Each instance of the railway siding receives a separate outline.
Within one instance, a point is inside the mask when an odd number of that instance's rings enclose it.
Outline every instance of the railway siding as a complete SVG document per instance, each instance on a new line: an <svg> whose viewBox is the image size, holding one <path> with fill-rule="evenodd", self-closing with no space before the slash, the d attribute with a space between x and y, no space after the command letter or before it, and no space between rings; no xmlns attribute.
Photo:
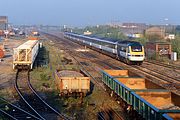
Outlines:
<svg viewBox="0 0 180 120"><path fill-rule="evenodd" d="M31 111L31 113L36 115L36 117L37 117L44 120L47 119L52 119L53 116L53 119L58 118L62 118L66 120L68 120L68 118L53 108L40 97L33 88L30 82L30 80L29 71L25 71L25 73L18 71L17 74L16 78L15 85L16 90L21 98L26 104L29 108L30 109L25 108L29 111ZM25 80L23 83L22 80Z"/></svg>
<svg viewBox="0 0 180 120"><path fill-rule="evenodd" d="M11 103L5 99L4 98L0 98L0 104L1 102L0 108L0 112L1 112L12 119L19 120L23 120L28 118L28 119L32 120L36 119L39 120L39 118L30 113L15 105Z"/></svg>

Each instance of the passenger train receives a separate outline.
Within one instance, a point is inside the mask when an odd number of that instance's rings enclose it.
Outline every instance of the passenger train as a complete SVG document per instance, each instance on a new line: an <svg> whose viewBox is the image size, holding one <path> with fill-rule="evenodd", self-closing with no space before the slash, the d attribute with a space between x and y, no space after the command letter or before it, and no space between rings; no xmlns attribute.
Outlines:
<svg viewBox="0 0 180 120"><path fill-rule="evenodd" d="M83 35L81 35L73 33L65 32L64 35L64 37L75 41L84 44L102 51L108 53L108 55L112 56L128 64L134 64L141 65L143 62L145 58L144 46L142 46L139 42L131 41L126 41L128 40L122 41L113 41L91 37Z"/></svg>

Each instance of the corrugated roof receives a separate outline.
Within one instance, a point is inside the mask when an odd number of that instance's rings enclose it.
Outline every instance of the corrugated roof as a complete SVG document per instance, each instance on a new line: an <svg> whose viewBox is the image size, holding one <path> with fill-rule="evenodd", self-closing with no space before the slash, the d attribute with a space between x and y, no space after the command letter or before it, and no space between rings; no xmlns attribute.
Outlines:
<svg viewBox="0 0 180 120"><path fill-rule="evenodd" d="M19 46L17 49L30 49L39 41L37 40L28 40L28 41Z"/></svg>

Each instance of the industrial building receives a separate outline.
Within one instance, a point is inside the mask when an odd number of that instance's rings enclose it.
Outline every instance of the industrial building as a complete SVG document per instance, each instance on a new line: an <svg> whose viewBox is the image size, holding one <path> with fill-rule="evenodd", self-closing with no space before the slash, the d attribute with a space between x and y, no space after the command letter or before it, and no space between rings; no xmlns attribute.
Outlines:
<svg viewBox="0 0 180 120"><path fill-rule="evenodd" d="M8 21L8 17L6 16L0 16L0 30L6 30L7 28Z"/></svg>
<svg viewBox="0 0 180 120"><path fill-rule="evenodd" d="M7 30L8 24L8 17L6 16L0 16L0 36L3 36L4 34L4 30Z"/></svg>
<svg viewBox="0 0 180 120"><path fill-rule="evenodd" d="M156 57L158 56L156 55L161 56L165 56L169 58L170 58L170 57L172 50L171 44L167 42L147 42L145 48L146 55L148 58L152 58L153 56Z"/></svg>

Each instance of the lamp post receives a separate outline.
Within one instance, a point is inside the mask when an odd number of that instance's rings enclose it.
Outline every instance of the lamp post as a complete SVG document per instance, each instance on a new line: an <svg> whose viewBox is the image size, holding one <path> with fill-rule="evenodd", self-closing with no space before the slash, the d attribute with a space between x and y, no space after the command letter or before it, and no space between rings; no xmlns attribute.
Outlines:
<svg viewBox="0 0 180 120"><path fill-rule="evenodd" d="M168 20L170 19L166 18L164 19L165 23L165 28L164 26L165 35L166 37L166 30L168 29L166 29L169 24L168 25Z"/></svg>

